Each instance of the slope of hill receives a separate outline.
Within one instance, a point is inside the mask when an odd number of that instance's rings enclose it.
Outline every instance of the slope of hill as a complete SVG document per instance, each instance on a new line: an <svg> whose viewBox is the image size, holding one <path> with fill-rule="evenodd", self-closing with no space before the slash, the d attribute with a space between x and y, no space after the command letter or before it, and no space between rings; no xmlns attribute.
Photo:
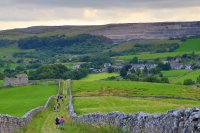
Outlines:
<svg viewBox="0 0 200 133"><path fill-rule="evenodd" d="M2 31L0 33L0 39L4 38L9 39L17 39L21 38L35 35L40 36L47 36L60 34L64 34L68 36L86 33L90 33L96 35L102 35L114 40L121 40L125 41L130 40L143 40L141 39L159 40L172 38L181 37L200 36L200 22L198 21L196 22L173 22L151 23L141 23L119 24L114 24L95 26L40 26L32 27L21 29L17 29Z"/></svg>

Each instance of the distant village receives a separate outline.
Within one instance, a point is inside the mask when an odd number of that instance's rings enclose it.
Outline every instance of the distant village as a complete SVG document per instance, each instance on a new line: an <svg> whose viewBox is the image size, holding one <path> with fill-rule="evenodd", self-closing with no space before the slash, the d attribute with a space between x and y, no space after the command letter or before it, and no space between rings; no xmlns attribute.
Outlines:
<svg viewBox="0 0 200 133"><path fill-rule="evenodd" d="M108 72L108 68L112 67L115 70L113 71L119 72L125 65L123 63L119 64L104 63L103 67L99 69L91 68L90 69L91 71L95 73ZM192 66L189 64L180 63L177 61L165 61L162 63L169 63L171 67L172 70L179 70L183 69L188 70L192 70ZM157 64L153 64L147 63L148 64L140 63L138 64L128 64L132 66L131 67L129 70L130 71L134 69L144 70L145 67L149 70L157 67ZM73 69L75 70L80 68L80 65L77 65L73 66ZM200 62L199 61L198 66L200 66Z"/></svg>

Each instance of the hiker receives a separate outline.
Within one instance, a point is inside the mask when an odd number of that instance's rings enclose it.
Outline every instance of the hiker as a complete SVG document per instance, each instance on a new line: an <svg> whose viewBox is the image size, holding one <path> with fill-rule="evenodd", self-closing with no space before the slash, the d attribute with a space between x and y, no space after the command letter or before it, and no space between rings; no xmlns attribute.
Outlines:
<svg viewBox="0 0 200 133"><path fill-rule="evenodd" d="M61 95L60 98L62 101L63 103L64 101L64 97L65 96Z"/></svg>
<svg viewBox="0 0 200 133"><path fill-rule="evenodd" d="M57 118L56 116L55 121L56 128L59 128L60 122L60 120L58 116Z"/></svg>
<svg viewBox="0 0 200 133"><path fill-rule="evenodd" d="M56 112L56 105L54 105L54 112Z"/></svg>
<svg viewBox="0 0 200 133"><path fill-rule="evenodd" d="M60 109L61 105L58 101L57 105L57 109Z"/></svg>
<svg viewBox="0 0 200 133"><path fill-rule="evenodd" d="M63 117L61 117L60 121L61 131L63 129L64 131L64 123L65 121Z"/></svg>
<svg viewBox="0 0 200 133"><path fill-rule="evenodd" d="M57 97L57 102L59 102L60 96L59 94Z"/></svg>

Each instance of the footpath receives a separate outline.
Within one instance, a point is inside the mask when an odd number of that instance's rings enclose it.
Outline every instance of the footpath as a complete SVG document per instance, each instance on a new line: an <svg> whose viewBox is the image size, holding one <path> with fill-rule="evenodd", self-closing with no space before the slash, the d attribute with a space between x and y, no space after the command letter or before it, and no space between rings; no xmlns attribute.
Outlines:
<svg viewBox="0 0 200 133"><path fill-rule="evenodd" d="M116 131L114 129L113 131L108 127L104 127L88 125L76 123L72 122L70 118L69 117L67 109L68 101L68 96L67 92L68 88L68 81L63 81L62 83L61 90L64 97L67 96L64 98L64 102L63 103L61 99L59 102L61 103L61 108L55 112L54 113L53 106L57 103L56 99L50 103L49 108L46 110L36 115L30 123L24 128L16 133L116 133ZM55 118L57 115L60 119L63 116L65 120L65 126L64 130L60 130L62 129L56 127L55 122Z"/></svg>

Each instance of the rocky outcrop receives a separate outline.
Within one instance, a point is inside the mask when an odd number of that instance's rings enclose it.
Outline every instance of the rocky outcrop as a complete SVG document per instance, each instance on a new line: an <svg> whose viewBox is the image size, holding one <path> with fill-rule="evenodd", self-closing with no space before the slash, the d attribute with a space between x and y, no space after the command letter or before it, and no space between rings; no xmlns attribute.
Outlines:
<svg viewBox="0 0 200 133"><path fill-rule="evenodd" d="M125 114L121 112L113 112L106 114L98 113L94 113L82 115L78 116L74 111L73 103L73 99L71 93L71 86L70 84L69 91L69 103L68 108L69 114L71 119L77 122L89 124L93 124L108 125L121 127L121 128L124 132L137 133L200 133L200 108L182 109L175 110L169 111L165 114L149 114L142 112L140 112L136 114ZM69 82L71 83L70 79Z"/></svg>
<svg viewBox="0 0 200 133"><path fill-rule="evenodd" d="M183 37L200 36L200 22L165 22L161 23L140 23L120 24L113 24L105 26L103 28L96 30L90 33L97 35L102 35L114 40L121 40L125 41L132 40L159 40L172 38Z"/></svg>

